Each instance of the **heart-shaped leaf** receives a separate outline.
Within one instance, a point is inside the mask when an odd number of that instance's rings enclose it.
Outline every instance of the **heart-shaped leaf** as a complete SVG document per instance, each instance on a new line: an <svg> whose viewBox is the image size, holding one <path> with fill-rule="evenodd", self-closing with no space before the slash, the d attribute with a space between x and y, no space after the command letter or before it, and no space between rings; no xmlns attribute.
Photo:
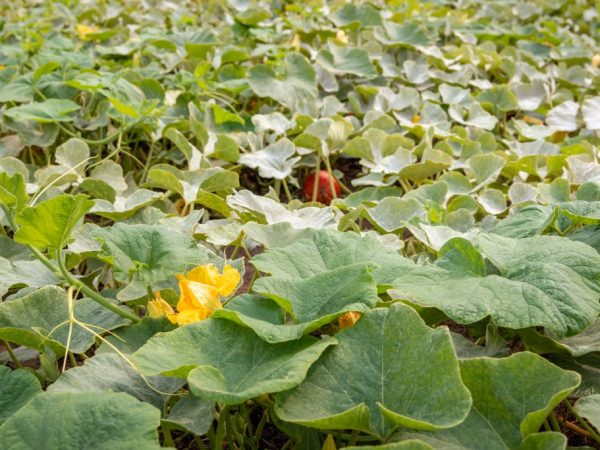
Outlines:
<svg viewBox="0 0 600 450"><path fill-rule="evenodd" d="M374 310L366 314L352 327L337 334L339 345L328 350L312 367L305 381L297 388L279 395L276 402L276 414L283 420L312 427L328 429L335 428L363 430L385 439L397 426L420 429L440 429L458 425L465 419L471 406L471 397L460 379L458 363L448 330L442 328L435 330L427 327L412 308L401 304L394 304L390 308Z"/></svg>
<svg viewBox="0 0 600 450"><path fill-rule="evenodd" d="M273 393L292 388L303 380L309 368L327 347L336 343L334 338L318 340L308 336L294 341L278 344L268 344L247 328L241 327L229 321L220 319L206 319L151 338L145 345L132 355L133 360L143 373L150 375L163 374L187 379L193 394L201 397L230 404L237 404L266 393Z"/></svg>

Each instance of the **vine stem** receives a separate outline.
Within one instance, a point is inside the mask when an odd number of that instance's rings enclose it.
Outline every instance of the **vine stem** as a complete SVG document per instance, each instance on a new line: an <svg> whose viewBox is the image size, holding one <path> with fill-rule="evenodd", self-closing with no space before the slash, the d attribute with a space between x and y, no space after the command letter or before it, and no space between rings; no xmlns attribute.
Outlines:
<svg viewBox="0 0 600 450"><path fill-rule="evenodd" d="M45 266L56 275L60 278L62 278L73 287L77 289L96 302L120 316L136 323L141 319L136 315L115 305L106 298L90 288L71 274L66 268L63 261L60 249L56 251L56 258L58 267L51 262L39 249L27 243L27 246L34 256ZM17 230L17 226L11 213L4 205L0 205L9 224L15 233Z"/></svg>
<svg viewBox="0 0 600 450"><path fill-rule="evenodd" d="M326 169L329 175L329 181L331 194L334 200L338 197L337 196L334 184L334 177L330 163L329 158L322 154Z"/></svg>
<svg viewBox="0 0 600 450"><path fill-rule="evenodd" d="M65 265L59 250L56 250L56 259L58 263L58 267L63 278L72 286L80 290L84 294L104 307L117 314L136 323L140 321L140 318L136 315L115 305L106 298L90 288L71 274L67 269Z"/></svg>
<svg viewBox="0 0 600 450"><path fill-rule="evenodd" d="M292 201L292 199L293 199L291 194L287 183L285 179L282 179L282 185L284 189L284 191L288 201L288 203Z"/></svg>
<svg viewBox="0 0 600 450"><path fill-rule="evenodd" d="M600 435L582 418L580 416L575 410L571 404L567 399L564 403L566 404L569 410L577 420L580 425L586 430L595 441L600 443Z"/></svg>
<svg viewBox="0 0 600 450"><path fill-rule="evenodd" d="M321 160L321 155L320 150L318 150L317 159L315 168L314 183L312 195L312 202L316 202L317 196L318 196L319 180L319 176Z"/></svg>
<svg viewBox="0 0 600 450"><path fill-rule="evenodd" d="M6 348L7 352L11 359L13 363L17 368L21 368L22 366L19 360L14 352L11 347L9 342L6 340L2 339L2 341L1 341Z"/></svg>
<svg viewBox="0 0 600 450"><path fill-rule="evenodd" d="M228 406L224 406L221 410L219 416L215 439L213 443L213 450L222 450L225 436L225 422L228 420L229 408Z"/></svg>

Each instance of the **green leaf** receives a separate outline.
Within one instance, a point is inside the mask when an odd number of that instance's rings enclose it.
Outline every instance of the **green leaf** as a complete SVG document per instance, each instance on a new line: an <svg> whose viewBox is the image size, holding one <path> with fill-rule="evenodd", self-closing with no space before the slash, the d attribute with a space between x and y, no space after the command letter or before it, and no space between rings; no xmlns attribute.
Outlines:
<svg viewBox="0 0 600 450"><path fill-rule="evenodd" d="M117 296L121 301L132 300L138 298L146 294L148 285L158 290L170 278L200 264L209 262L211 258L207 250L199 248L193 238L159 225L128 224L120 222L111 227L100 228L94 231L93 236L103 245L98 257L112 265L116 280L129 283Z"/></svg>
<svg viewBox="0 0 600 450"><path fill-rule="evenodd" d="M461 373L463 381L470 390L473 400L473 407L467 419L457 427L432 433L409 433L407 437L421 439L436 447L451 450L480 449L483 441L486 449L495 450L549 448L564 448L564 446L555 447L555 442L564 443L564 438L560 438L558 433L542 433L543 437L536 434L542 424L551 411L579 385L580 377L577 373L561 369L537 355L527 352L520 352L506 358L480 358L461 361ZM548 444L548 439L553 446L539 446L540 442Z"/></svg>
<svg viewBox="0 0 600 450"><path fill-rule="evenodd" d="M382 200L374 207L366 209L367 213L373 222L382 229L387 232L393 232L399 229L407 226L408 222L412 219L425 216L425 209L421 203L414 199L409 199L394 197L387 197Z"/></svg>
<svg viewBox="0 0 600 450"><path fill-rule="evenodd" d="M25 121L32 121L42 123L69 122L75 118L69 114L81 108L79 105L69 100L57 99L50 99L39 103L35 102L15 107L4 111L4 116L12 120L20 122Z"/></svg>
<svg viewBox="0 0 600 450"><path fill-rule="evenodd" d="M499 85L482 91L477 97L477 100L482 103L489 103L494 109L502 112L506 112L518 109L519 108L519 104L515 95L506 85Z"/></svg>
<svg viewBox="0 0 600 450"><path fill-rule="evenodd" d="M579 104L572 101L566 101L551 109L548 113L546 119L546 123L552 130L559 131L564 131L571 132L578 129L577 117L579 110Z"/></svg>
<svg viewBox="0 0 600 450"><path fill-rule="evenodd" d="M358 5L348 3L331 13L329 18L333 23L339 27L346 27L355 28L359 26L366 27L371 27L383 24L382 20L379 12L372 6L368 4Z"/></svg>
<svg viewBox="0 0 600 450"><path fill-rule="evenodd" d="M382 244L371 236L361 236L351 232L345 233L329 230L317 230L314 234L298 240L290 245L279 248L275 248L254 257L251 262L259 270L281 279L307 279L319 274L353 265L368 264L374 267L371 274L378 285L389 285L402 273L413 266L412 262Z"/></svg>
<svg viewBox="0 0 600 450"><path fill-rule="evenodd" d="M76 353L83 353L93 345L95 337L90 332L77 325L73 325L72 333L69 341L68 306L68 300L66 292L58 287L48 286L37 290L27 295L11 301L0 303L0 338L22 345L44 351L44 346L50 346L57 354L63 354L68 342L70 351ZM90 299L81 299L74 301L74 315L76 319L89 325L94 329L110 330L126 324L128 320L121 317L103 307Z"/></svg>
<svg viewBox="0 0 600 450"><path fill-rule="evenodd" d="M356 447L353 446L349 447L344 447L344 449L349 450L433 450L433 447L422 441L416 439L406 440L406 441L390 443L377 446L369 446L371 445Z"/></svg>
<svg viewBox="0 0 600 450"><path fill-rule="evenodd" d="M317 62L323 67L333 74L350 74L368 78L374 77L378 74L369 58L369 54L366 50L359 48L343 47L330 43L329 48L321 50L317 56Z"/></svg>
<svg viewBox="0 0 600 450"><path fill-rule="evenodd" d="M173 191L179 194L184 200L188 204L196 201L201 202L204 196L213 192L223 191L227 192L239 187L239 178L237 173L217 168L191 170L187 171L182 171L172 166L164 164L160 164L152 167L149 172L146 182L146 186L151 187L156 187Z"/></svg>
<svg viewBox="0 0 600 450"><path fill-rule="evenodd" d="M259 151L244 154L239 158L239 162L251 168L259 170L259 175L264 178L273 178L281 180L290 176L293 168L301 158L300 156L292 157L296 152L296 147L288 138L283 138Z"/></svg>
<svg viewBox="0 0 600 450"><path fill-rule="evenodd" d="M118 351L125 354L133 353L141 347L153 336L158 333L170 331L176 328L166 317L156 318L144 317L141 321L133 325L130 325L114 330L111 335L106 337L106 343L103 344L96 350L96 354L108 353Z"/></svg>
<svg viewBox="0 0 600 450"><path fill-rule="evenodd" d="M327 323L332 321L346 312L353 311L365 312L376 305L378 300L376 284L370 274L369 266L365 264L355 264L319 273L309 278L301 279L274 276L258 279L253 286L253 291L272 299L296 320L296 325L300 325L303 333L307 333L314 330Z"/></svg>
<svg viewBox="0 0 600 450"><path fill-rule="evenodd" d="M277 303L270 299L248 294L244 294L235 297L228 301L224 308L215 310L211 317L216 318L223 318L232 321L239 325L248 327L264 340L271 343L283 342L298 339L304 334L305 327L303 326L285 324L285 317L282 310Z"/></svg>
<svg viewBox="0 0 600 450"><path fill-rule="evenodd" d="M592 130L596 130L600 129L600 95L595 97L588 98L583 102L582 109L582 113L587 129Z"/></svg>
<svg viewBox="0 0 600 450"><path fill-rule="evenodd" d="M124 392L140 400L161 409L165 406L165 402L169 399L171 394L181 388L184 383L179 379L159 376L145 378L132 367L122 356L115 353L105 353L93 357L85 361L84 365L73 368L65 372L48 388L47 392L72 392L76 393L95 392Z"/></svg>
<svg viewBox="0 0 600 450"><path fill-rule="evenodd" d="M600 394L594 394L579 399L575 405L574 409L580 416L588 420L596 429L596 430L600 430Z"/></svg>
<svg viewBox="0 0 600 450"><path fill-rule="evenodd" d="M395 304L385 309L376 309L366 314L353 326L337 334L339 344L326 352L312 367L305 381L295 389L278 395L275 408L278 416L286 421L323 429L357 429L385 438L398 426L420 429L437 429L451 427L461 423L468 414L471 404L470 395L460 379L458 363L448 330L443 328L435 330L427 327L412 308L401 304Z"/></svg>
<svg viewBox="0 0 600 450"><path fill-rule="evenodd" d="M268 344L250 330L225 320L217 319L209 319L178 328L174 331L158 335L150 339L147 344L132 355L133 360L143 373L150 375L161 374L186 378L194 395L228 404L237 404L266 393L273 393L292 388L303 380L310 365L315 362L326 348L337 343L334 338L318 340L311 337L304 337L295 341L278 344Z"/></svg>
<svg viewBox="0 0 600 450"><path fill-rule="evenodd" d="M9 260L0 256L0 295L4 295L11 287L18 286L41 287L58 284L59 280L55 273L50 270L39 260L30 260L28 253L25 260Z"/></svg>
<svg viewBox="0 0 600 450"><path fill-rule="evenodd" d="M259 7L249 7L236 15L235 20L245 25L250 26L254 26L263 21L271 17L271 12L267 9Z"/></svg>
<svg viewBox="0 0 600 450"><path fill-rule="evenodd" d="M541 234L552 224L556 216L556 212L554 208L540 205L529 205L522 208L508 217L500 221L492 228L491 232L500 235L512 238L523 238Z"/></svg>
<svg viewBox="0 0 600 450"><path fill-rule="evenodd" d="M212 109L215 122L218 125L228 122L238 123L244 126L245 122L239 115L230 112L216 104L212 104Z"/></svg>
<svg viewBox="0 0 600 450"><path fill-rule="evenodd" d="M286 76L282 79L278 79L274 71L270 66L264 65L257 65L252 67L248 73L248 81L253 91L260 97L269 97L278 101L291 110L305 110L317 96L317 83L315 70L307 59L299 53L287 53L285 58Z"/></svg>
<svg viewBox="0 0 600 450"><path fill-rule="evenodd" d="M206 434L212 425L214 420L214 402L209 400L199 398L192 395L188 395L177 402L171 409L168 416L162 421L180 427L199 436Z"/></svg>
<svg viewBox="0 0 600 450"><path fill-rule="evenodd" d="M32 398L42 392L40 383L36 377L30 372L24 369L12 370L8 367L0 365L0 425L14 414Z"/></svg>
<svg viewBox="0 0 600 450"><path fill-rule="evenodd" d="M160 420L160 410L138 401L125 393L108 393L44 393L36 396L15 414L0 426L0 447L15 450L43 449L48 450L79 450L83 448L102 450L124 450L134 448L142 450L156 450L160 449L157 430ZM58 411L60 415L60 424L48 420L49 417L55 417Z"/></svg>
<svg viewBox="0 0 600 450"><path fill-rule="evenodd" d="M0 172L0 205L4 205L10 208L14 208L17 212L23 207L29 198L26 192L25 184L22 175L19 173L15 173L10 175L6 172Z"/></svg>
<svg viewBox="0 0 600 450"><path fill-rule="evenodd" d="M32 245L42 250L48 248L59 250L67 244L72 231L94 204L86 195L79 194L75 196L63 194L42 202L33 207L26 207L17 215L16 220L20 227L15 234L14 240L21 243Z"/></svg>
<svg viewBox="0 0 600 450"><path fill-rule="evenodd" d="M432 44L432 40L421 26L411 22L407 22L400 24L390 21L385 21L383 24L383 28L376 28L375 33L375 37L382 43L389 46L405 46L409 47L424 46Z"/></svg>
<svg viewBox="0 0 600 450"><path fill-rule="evenodd" d="M438 308L455 321L466 324L476 322L489 316L497 326L515 329L543 326L560 336L573 335L583 330L593 322L600 311L600 256L592 247L558 237L542 236L520 239L514 239L491 234L481 234L475 239L481 252L498 269L499 274L476 275L472 272L451 270L444 264L425 266L416 266L397 279L390 293L394 298L407 300L425 306ZM454 238L446 244L446 248L472 245L459 238ZM465 261L463 265L471 264Z"/></svg>

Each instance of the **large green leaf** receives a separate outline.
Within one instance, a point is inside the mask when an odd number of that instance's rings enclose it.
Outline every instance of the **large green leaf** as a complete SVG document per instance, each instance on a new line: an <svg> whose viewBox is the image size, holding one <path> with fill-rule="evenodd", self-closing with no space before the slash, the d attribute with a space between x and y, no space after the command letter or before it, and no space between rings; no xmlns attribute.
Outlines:
<svg viewBox="0 0 600 450"><path fill-rule="evenodd" d="M341 47L334 44L330 44L328 49L321 50L317 57L317 62L330 72L336 74L351 74L368 78L375 77L377 73L369 58L369 54L365 49L346 47Z"/></svg>
<svg viewBox="0 0 600 450"><path fill-rule="evenodd" d="M135 299L145 295L148 286L159 289L170 278L177 274L183 273L197 265L209 262L211 258L207 250L199 247L192 238L159 225L151 225L118 223L113 226L95 230L94 237L102 243L102 249L98 256L105 261L113 265L115 278L119 281L130 283L118 293L118 298L123 301Z"/></svg>
<svg viewBox="0 0 600 450"><path fill-rule="evenodd" d="M276 100L292 110L300 109L301 110L306 109L317 96L317 83L315 70L306 58L299 53L288 53L285 58L286 75L283 79L278 79L274 71L270 66L264 65L256 65L249 70L248 77L248 81L253 91L260 97L269 97Z"/></svg>
<svg viewBox="0 0 600 450"><path fill-rule="evenodd" d="M6 172L2 172L0 175L0 205L19 210L23 207L28 198L26 191L25 183L21 174L19 173L10 174Z"/></svg>
<svg viewBox="0 0 600 450"><path fill-rule="evenodd" d="M59 281L55 273L46 267L41 261L26 259L12 261L6 258L0 257L0 295L6 294L11 287L19 286L42 287L57 284Z"/></svg>
<svg viewBox="0 0 600 450"><path fill-rule="evenodd" d="M202 169L183 171L169 165L163 164L159 164L152 167L149 172L146 182L146 186L169 190L179 193L186 203L191 203L200 200L205 193L228 192L239 186L239 181L237 173L218 168Z"/></svg>
<svg viewBox="0 0 600 450"><path fill-rule="evenodd" d="M253 286L254 291L274 300L299 323L305 323L307 331L311 331L326 323L331 321L343 313L350 311L356 311L365 312L376 304L378 300L376 284L370 274L370 267L366 264L355 264L321 272L308 278L302 279L278 276L264 277L256 281Z"/></svg>
<svg viewBox="0 0 600 450"><path fill-rule="evenodd" d="M80 109L79 105L69 100L57 99L49 99L40 103L31 103L15 107L4 111L4 115L10 119L16 121L33 121L43 123L63 122L72 121L73 117L70 113Z"/></svg>
<svg viewBox="0 0 600 450"><path fill-rule="evenodd" d="M157 428L160 420L160 411L148 404L141 402L126 394L120 393L106 393L45 393L36 396L0 426L0 448L15 450L43 449L48 450L79 450L83 449L110 450L126 450L134 448L142 450L155 450L159 449ZM48 420L59 414L60 420Z"/></svg>
<svg viewBox="0 0 600 450"><path fill-rule="evenodd" d="M42 392L40 384L37 378L31 373L24 369L12 370L5 366L0 365L0 425L15 413L33 397Z"/></svg>
<svg viewBox="0 0 600 450"><path fill-rule="evenodd" d="M394 298L407 300L425 306L438 308L458 323L473 323L489 316L498 326L516 329L543 326L560 336L570 335L580 332L594 321L600 311L600 257L594 249L584 244L557 237L542 236L520 239L514 239L492 234L480 234L475 240L483 255L499 270L500 274L490 273L484 276L462 269L455 258L451 267L444 264L444 255L452 253L458 246L467 247L472 245L460 238L451 239L440 251L442 256L435 265L417 266L398 277L390 293Z"/></svg>
<svg viewBox="0 0 600 450"><path fill-rule="evenodd" d="M22 345L43 351L45 346L50 346L56 353L63 354L69 342L69 350L75 353L84 353L94 342L94 335L74 323L71 336L69 341L69 318L67 293L63 289L53 286L47 286L17 299L0 303L0 338ZM96 332L113 329L128 323L127 319L122 318L90 299L82 299L74 301L74 317Z"/></svg>
<svg viewBox="0 0 600 450"><path fill-rule="evenodd" d="M26 207L17 215L16 220L20 227L15 234L15 240L21 243L32 245L40 249L50 248L59 249L66 245L72 231L86 213L95 204L84 195L78 195L74 196L63 194L42 202L33 207Z"/></svg>
<svg viewBox="0 0 600 450"><path fill-rule="evenodd" d="M283 138L261 150L251 153L244 154L239 158L239 162L251 168L258 169L261 177L267 178L284 179L291 175L293 166L301 159L300 156L292 157L296 152L295 146L288 138Z"/></svg>
<svg viewBox="0 0 600 450"><path fill-rule="evenodd" d="M134 362L147 375L163 374L169 376L186 377L192 393L201 397L229 404L236 404L263 394L277 392L291 388L299 384L304 378L309 368L327 347L336 343L334 338L318 340L311 337L304 337L298 340L279 344L268 344L249 329L221 319L207 319L152 338L132 356Z"/></svg>
<svg viewBox="0 0 600 450"><path fill-rule="evenodd" d="M125 360L123 356L113 353L106 353L95 356L86 361L84 365L73 368L65 372L48 388L48 392L124 392L140 400L159 408L163 408L171 393L175 392L184 384L183 380L159 376L155 377L144 377L133 368L131 363Z"/></svg>
<svg viewBox="0 0 600 450"><path fill-rule="evenodd" d="M582 398L578 400L575 406L575 410L578 414L586 419L598 430L600 430L600 394L594 394Z"/></svg>
<svg viewBox="0 0 600 450"><path fill-rule="evenodd" d="M309 324L300 323L298 324L286 324L284 313L277 303L270 299L248 294L244 294L235 297L228 301L223 309L219 309L214 311L211 317L216 318L223 318L234 322L240 325L251 328L256 334L264 340L270 343L284 342L298 339L310 329Z"/></svg>
<svg viewBox="0 0 600 450"><path fill-rule="evenodd" d="M423 439L435 448L452 450L467 449L480 449L483 441L487 450L505 450L533 448L564 448L565 439L558 433L543 437L535 434L551 411L579 385L580 377L577 373L561 369L537 355L527 352L521 352L506 358L478 358L461 361L461 375L473 398L473 406L469 415L463 423L453 428L430 433L411 433L406 437ZM546 446L536 447L540 442L522 442L526 439L544 442Z"/></svg>
<svg viewBox="0 0 600 450"><path fill-rule="evenodd" d="M273 277L295 279L307 279L318 274L356 264L369 264L374 266L372 274L378 285L389 285L401 274L413 267L413 263L396 252L388 248L371 236L361 236L351 232L346 233L330 230L318 230L311 235L300 239L284 247L274 248L253 258L252 263L256 268L262 272L270 273Z"/></svg>
<svg viewBox="0 0 600 450"><path fill-rule="evenodd" d="M362 430L385 438L398 426L420 429L437 429L455 426L465 420L471 405L470 395L460 379L458 363L448 330L443 328L435 330L427 327L412 308L398 303L387 309L376 309L364 315L356 325L337 334L339 345L328 350L312 367L305 381L297 388L279 395L276 404L276 413L283 420L317 428L346 428Z"/></svg>

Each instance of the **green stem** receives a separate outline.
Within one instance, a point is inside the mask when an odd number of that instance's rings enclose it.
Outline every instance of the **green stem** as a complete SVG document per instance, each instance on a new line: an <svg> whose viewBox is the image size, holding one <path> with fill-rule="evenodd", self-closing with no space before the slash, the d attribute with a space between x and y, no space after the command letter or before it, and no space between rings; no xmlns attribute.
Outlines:
<svg viewBox="0 0 600 450"><path fill-rule="evenodd" d="M312 202L316 202L318 194L319 182L319 176L321 160L321 156L320 151L318 151L317 158L317 160L315 170L315 176L312 195Z"/></svg>
<svg viewBox="0 0 600 450"><path fill-rule="evenodd" d="M281 180L277 179L274 184L274 189L279 200L281 188Z"/></svg>
<svg viewBox="0 0 600 450"><path fill-rule="evenodd" d="M409 192L411 189L410 185L408 184L406 180L400 179L399 182L401 186L404 191L404 193Z"/></svg>
<svg viewBox="0 0 600 450"><path fill-rule="evenodd" d="M258 448L259 448L260 441L262 436L262 433L267 421L268 417L268 414L266 409L263 413L263 415L260 420L253 438L254 443L257 449Z"/></svg>
<svg viewBox="0 0 600 450"><path fill-rule="evenodd" d="M349 441L348 444L348 446L352 446L356 445L359 434L359 430L355 430L357 429L353 430Z"/></svg>
<svg viewBox="0 0 600 450"><path fill-rule="evenodd" d="M13 363L17 368L21 368L22 366L19 360L16 355L13 351L11 347L9 342L3 339L2 342L6 349Z"/></svg>
<svg viewBox="0 0 600 450"><path fill-rule="evenodd" d="M155 142L151 142L150 147L144 167L140 180L140 182L145 182L150 168L150 164L152 160L155 144Z"/></svg>
<svg viewBox="0 0 600 450"><path fill-rule="evenodd" d="M287 183L285 179L284 180L283 178L282 183L286 197L287 197L288 203L292 201L292 197Z"/></svg>
<svg viewBox="0 0 600 450"><path fill-rule="evenodd" d="M175 447L175 444L171 435L171 433L170 426L163 422L161 425L162 430L163 434L163 444L166 446L171 447Z"/></svg>
<svg viewBox="0 0 600 450"><path fill-rule="evenodd" d="M59 249L56 253L56 259L63 278L72 286L80 290L85 295L111 311L119 315L136 323L140 321L140 318L132 313L117 306L101 295L90 288L71 274L66 268Z"/></svg>
<svg viewBox="0 0 600 450"><path fill-rule="evenodd" d="M562 431L555 414L553 410L551 413L549 417L552 428L556 431L561 433Z"/></svg>
<svg viewBox="0 0 600 450"><path fill-rule="evenodd" d="M567 400L564 401L572 415L576 418L578 422L592 437L596 441L600 443L600 436L597 431L596 431L582 418L579 415L574 409L570 402Z"/></svg>
<svg viewBox="0 0 600 450"><path fill-rule="evenodd" d="M323 159L326 167L326 169L329 175L329 181L331 193L331 194L334 200L338 197L337 196L334 183L334 175L333 175L330 163L329 158L323 155Z"/></svg>
<svg viewBox="0 0 600 450"><path fill-rule="evenodd" d="M230 415L229 411L225 417L226 424L225 425L227 441L227 445L228 449L234 449L236 440L235 441L235 436L233 431L233 427L231 417L231 413Z"/></svg>
<svg viewBox="0 0 600 450"><path fill-rule="evenodd" d="M108 143L112 141L119 136L120 132L116 132L102 139L97 140L93 140L84 138L78 134L61 125L57 123L60 129L68 135L72 137L78 138L90 145L99 145Z"/></svg>
<svg viewBox="0 0 600 450"><path fill-rule="evenodd" d="M220 412L218 420L218 424L215 437L213 444L213 450L222 450L225 436L225 425L226 417L229 413L229 407L225 406Z"/></svg>

